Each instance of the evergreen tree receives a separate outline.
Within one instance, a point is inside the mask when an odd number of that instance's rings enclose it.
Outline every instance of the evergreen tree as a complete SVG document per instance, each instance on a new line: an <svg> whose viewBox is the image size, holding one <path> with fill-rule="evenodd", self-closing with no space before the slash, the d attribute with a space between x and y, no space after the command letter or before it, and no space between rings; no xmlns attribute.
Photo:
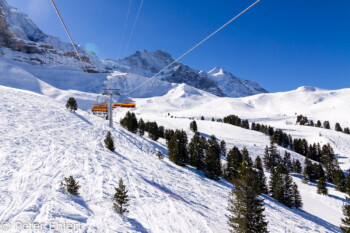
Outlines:
<svg viewBox="0 0 350 233"><path fill-rule="evenodd" d="M170 140L174 134L175 132L174 131L170 129L166 129L164 133L164 137L166 140L167 146Z"/></svg>
<svg viewBox="0 0 350 233"><path fill-rule="evenodd" d="M327 184L326 186L325 178L323 177L321 177L318 182L317 187L317 192L318 194L327 195L328 193Z"/></svg>
<svg viewBox="0 0 350 233"><path fill-rule="evenodd" d="M229 152L227 155L227 167L225 173L225 177L228 181L232 181L232 180L237 174L240 166L243 161L243 159L242 155L240 151L237 147L233 147Z"/></svg>
<svg viewBox="0 0 350 233"><path fill-rule="evenodd" d="M61 182L61 188L70 194L75 196L79 195L78 191L80 188L79 182L76 182L72 175L71 174L68 178L66 177L65 177L63 182Z"/></svg>
<svg viewBox="0 0 350 233"><path fill-rule="evenodd" d="M301 174L302 170L302 167L300 161L297 159L295 162L295 164L293 170L295 173Z"/></svg>
<svg viewBox="0 0 350 233"><path fill-rule="evenodd" d="M335 129L336 131L343 132L343 131L339 123L336 123L335 125Z"/></svg>
<svg viewBox="0 0 350 233"><path fill-rule="evenodd" d="M278 166L272 169L269 183L269 192L272 197L279 202L282 202L284 198L284 194L283 185L284 187L283 181L284 183L283 174L283 167L280 165L278 165Z"/></svg>
<svg viewBox="0 0 350 233"><path fill-rule="evenodd" d="M138 123L139 132L140 136L143 136L145 131L145 124L142 118L141 118Z"/></svg>
<svg viewBox="0 0 350 233"><path fill-rule="evenodd" d="M303 205L302 200L300 194L298 190L298 186L293 181L292 189L292 193L291 191L292 197L292 206L297 209L301 209Z"/></svg>
<svg viewBox="0 0 350 233"><path fill-rule="evenodd" d="M158 126L156 122L149 122L147 129L148 134L149 138L150 138L155 141L157 141L159 138L159 131Z"/></svg>
<svg viewBox="0 0 350 233"><path fill-rule="evenodd" d="M108 132L105 139L104 138L105 147L111 151L115 151L115 148L113 139L110 132Z"/></svg>
<svg viewBox="0 0 350 233"><path fill-rule="evenodd" d="M233 183L236 187L230 191L229 208L230 215L229 219L228 224L230 228L230 232L245 233L249 232L260 233L264 233L268 232L267 227L268 222L265 220L263 202L263 200L259 198L256 188L258 182L255 174L252 168L243 162L239 169L239 173L237 178L233 179Z"/></svg>
<svg viewBox="0 0 350 233"><path fill-rule="evenodd" d="M330 125L329 121L324 121L323 126L325 129L330 129Z"/></svg>
<svg viewBox="0 0 350 233"><path fill-rule="evenodd" d="M120 124L129 131L135 133L136 133L138 128L138 124L137 119L134 113L131 113L128 111L125 116L125 117L120 120Z"/></svg>
<svg viewBox="0 0 350 233"><path fill-rule="evenodd" d="M70 97L67 101L66 106L66 108L70 110L71 111L75 112L78 108L78 107L77 103L74 97Z"/></svg>
<svg viewBox="0 0 350 233"><path fill-rule="evenodd" d="M201 120L204 120L204 116L201 116Z"/></svg>
<svg viewBox="0 0 350 233"><path fill-rule="evenodd" d="M345 129L344 127L344 133L346 134L350 134L350 130L347 126Z"/></svg>
<svg viewBox="0 0 350 233"><path fill-rule="evenodd" d="M213 134L209 140L208 140L205 152L205 171L204 171L206 176L211 179L218 180L220 175L221 175L221 162L220 151L220 147L214 135Z"/></svg>
<svg viewBox="0 0 350 233"><path fill-rule="evenodd" d="M180 166L184 166L188 162L187 145L187 134L182 130L176 130L174 134L170 140L168 144L168 146L169 160Z"/></svg>
<svg viewBox="0 0 350 233"><path fill-rule="evenodd" d="M223 139L220 143L220 151L221 155L226 156L226 143Z"/></svg>
<svg viewBox="0 0 350 233"><path fill-rule="evenodd" d="M203 170L204 168L204 153L205 145L206 141L205 138L200 136L198 132L197 131L191 140L188 146L189 164L199 170Z"/></svg>
<svg viewBox="0 0 350 233"><path fill-rule="evenodd" d="M258 184L257 189L259 190L259 194L261 193L265 194L269 193L268 192L266 184L266 178L264 172L261 158L258 156L255 161L254 166L255 170L256 168L256 173Z"/></svg>
<svg viewBox="0 0 350 233"><path fill-rule="evenodd" d="M344 192L346 191L346 179L344 173L341 168L336 168L338 169L334 170L334 178L333 182L334 180L335 189L339 191Z"/></svg>
<svg viewBox="0 0 350 233"><path fill-rule="evenodd" d="M288 152L286 150L283 158L283 164L284 168L288 171L288 173L292 171L292 167L291 156L292 155Z"/></svg>
<svg viewBox="0 0 350 233"><path fill-rule="evenodd" d="M157 151L156 155L161 161L164 157L164 156L161 151Z"/></svg>
<svg viewBox="0 0 350 233"><path fill-rule="evenodd" d="M197 132L197 125L195 120L193 120L190 124L190 130L193 132Z"/></svg>
<svg viewBox="0 0 350 233"><path fill-rule="evenodd" d="M249 166L253 166L253 162L250 156L249 157L249 152L246 148L245 146L242 150L242 156L243 160L247 162Z"/></svg>
<svg viewBox="0 0 350 233"><path fill-rule="evenodd" d="M128 195L128 191L123 183L123 180L121 179L120 178L118 187L115 188L116 193L115 193L113 202L113 206L118 213L122 215L125 213L130 212L126 209L129 205L130 198L129 200Z"/></svg>
<svg viewBox="0 0 350 233"><path fill-rule="evenodd" d="M347 177L345 190L348 195L350 195L350 175L347 176Z"/></svg>
<svg viewBox="0 0 350 233"><path fill-rule="evenodd" d="M281 158L279 153L277 150L276 146L272 143L271 143L270 147L268 147L266 146L265 150L264 159L263 157L264 165L267 171L270 171L275 167L281 162Z"/></svg>
<svg viewBox="0 0 350 233"><path fill-rule="evenodd" d="M342 208L343 212L344 218L341 219L342 223L342 225L340 227L341 231L345 233L350 233L350 204L347 204L350 202L350 198L348 197L346 197L346 201L347 199L348 203L344 204Z"/></svg>
<svg viewBox="0 0 350 233"><path fill-rule="evenodd" d="M163 126L159 126L158 129L158 137L163 138L164 138L165 130Z"/></svg>
<svg viewBox="0 0 350 233"><path fill-rule="evenodd" d="M316 124L317 125L315 126L320 128L322 125L320 120L318 120Z"/></svg>
<svg viewBox="0 0 350 233"><path fill-rule="evenodd" d="M292 193L293 180L292 179L288 174L284 174L283 176L284 180L283 185L283 201L281 203L290 208L294 207Z"/></svg>

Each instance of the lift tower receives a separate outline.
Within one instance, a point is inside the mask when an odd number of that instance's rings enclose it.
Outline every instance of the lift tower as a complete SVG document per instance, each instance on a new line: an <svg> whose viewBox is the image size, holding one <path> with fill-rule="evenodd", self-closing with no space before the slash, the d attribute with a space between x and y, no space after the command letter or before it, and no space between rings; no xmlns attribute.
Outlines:
<svg viewBox="0 0 350 233"><path fill-rule="evenodd" d="M120 94L119 91L119 89L103 89L103 95L105 95L110 97L108 105L108 115L109 123L109 127L113 128L113 99L113 95L116 95L118 98Z"/></svg>

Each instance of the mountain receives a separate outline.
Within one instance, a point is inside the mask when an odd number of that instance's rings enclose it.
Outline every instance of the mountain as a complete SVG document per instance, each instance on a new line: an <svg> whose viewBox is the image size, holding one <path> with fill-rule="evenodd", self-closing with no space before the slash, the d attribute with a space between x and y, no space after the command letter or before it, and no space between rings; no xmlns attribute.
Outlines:
<svg viewBox="0 0 350 233"><path fill-rule="evenodd" d="M221 97L225 96L234 97L239 97L268 92L256 83L238 78L228 72L222 71L223 75L219 74L219 69L214 69L208 73L204 71L199 71L179 62L177 62L159 75L158 79L173 83L183 83L208 92ZM119 66L115 66L127 72L133 73L148 77L151 77L157 73L166 66L173 62L174 60L171 55L163 51L159 50L152 52L146 51L138 51L134 54L118 61Z"/></svg>
<svg viewBox="0 0 350 233"><path fill-rule="evenodd" d="M15 60L35 65L68 65L81 66L78 58L74 52L71 44L63 41L56 37L48 35L41 31L29 17L15 8L10 6L5 0L0 0L0 55ZM83 46L77 46L78 49L87 68L88 72L94 73L99 72L102 67L101 61L95 56L87 52Z"/></svg>
<svg viewBox="0 0 350 233"><path fill-rule="evenodd" d="M37 26L27 15L12 7L4 0L0 0L0 58L6 58L5 64L10 60L29 64L34 67L23 65L22 69L41 79L51 85L61 89L74 89L84 91L92 91L96 92L100 91L102 86L106 84L127 91L133 89L168 65L174 61L171 55L165 52L158 50L154 52L144 51L137 51L136 53L118 61L109 59L101 61L100 59L86 50L84 46L77 46L85 66L88 72L100 74L96 79L94 76L94 85L84 77L81 86L79 83L76 67L81 70L82 67L75 53L71 44L63 41L56 37L46 34L41 30ZM180 84L184 83L190 86L203 90L220 97L228 96L231 97L240 97L267 92L256 83L246 80L240 79L227 72L222 76L218 75L212 71L208 73L203 71L199 71L179 62L177 62L168 69L163 72L153 81L153 80L134 95L136 97L146 97L163 95L173 86L172 83ZM52 76L53 72L56 73L55 66L62 70L60 80L54 80L58 75ZM66 84L62 83L62 79L67 80ZM105 80L101 81L101 76L105 76ZM115 72L120 74L114 76ZM43 67L44 71L39 67Z"/></svg>
<svg viewBox="0 0 350 233"><path fill-rule="evenodd" d="M227 96L234 97L240 97L253 95L263 93L267 93L268 91L261 87L255 82L250 81L239 78L228 72L219 67L216 67L207 73L205 73L208 78L215 82L218 86Z"/></svg>

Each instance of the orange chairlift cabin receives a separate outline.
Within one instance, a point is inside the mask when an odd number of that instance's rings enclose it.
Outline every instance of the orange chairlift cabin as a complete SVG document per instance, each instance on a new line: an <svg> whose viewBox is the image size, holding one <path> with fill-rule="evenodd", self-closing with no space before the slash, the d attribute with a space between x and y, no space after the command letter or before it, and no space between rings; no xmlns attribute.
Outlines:
<svg viewBox="0 0 350 233"><path fill-rule="evenodd" d="M92 113L95 115L102 117L107 118L108 109L108 105L107 102L99 102L97 99L97 103L92 106ZM114 103L112 108L113 110L118 107L125 108L136 108L136 104L129 99L127 99L119 103Z"/></svg>

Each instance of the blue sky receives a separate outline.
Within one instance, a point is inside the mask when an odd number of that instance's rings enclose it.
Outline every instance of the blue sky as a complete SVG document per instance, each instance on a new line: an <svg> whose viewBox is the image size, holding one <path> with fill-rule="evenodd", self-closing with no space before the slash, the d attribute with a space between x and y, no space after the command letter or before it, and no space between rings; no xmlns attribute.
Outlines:
<svg viewBox="0 0 350 233"><path fill-rule="evenodd" d="M208 71L217 65L241 78L255 81L271 92L292 90L300 86L313 86L329 89L350 88L350 0L333 1L325 0L295 0L291 1L271 0L262 0L255 7L180 61L194 68ZM142 10L127 52L125 49L141 0L132 0L130 13L123 44L122 37L129 0L105 0L101 1L91 0L55 0L76 44L85 44L95 50L100 58L110 58L117 59L140 50L146 49L152 51L159 49L169 52L175 58L179 56L242 10L254 2L250 0L190 0L144 0ZM10 4L27 13L44 32L57 36L67 41L67 38L49 0L7 0Z"/></svg>

